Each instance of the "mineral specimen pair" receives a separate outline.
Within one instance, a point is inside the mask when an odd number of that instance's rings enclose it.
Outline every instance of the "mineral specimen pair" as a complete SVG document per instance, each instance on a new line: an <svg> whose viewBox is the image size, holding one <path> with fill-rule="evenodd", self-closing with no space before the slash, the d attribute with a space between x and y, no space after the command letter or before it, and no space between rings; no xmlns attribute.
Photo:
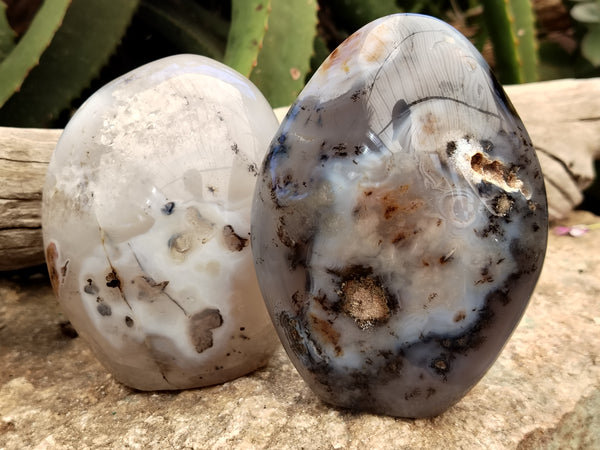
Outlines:
<svg viewBox="0 0 600 450"><path fill-rule="evenodd" d="M117 379L138 389L182 389L227 381L264 365L277 345L272 323L290 358L306 382L324 400L335 405L406 417L436 416L460 399L491 367L523 313L540 272L546 244L547 211L542 174L526 129L480 55L460 33L436 19L415 15L393 15L372 22L348 38L317 70L279 127L267 102L248 80L219 63L192 54L171 57L143 66L105 86L83 105L65 129L51 163L44 192L43 227L49 269L57 297L74 326Z"/></svg>

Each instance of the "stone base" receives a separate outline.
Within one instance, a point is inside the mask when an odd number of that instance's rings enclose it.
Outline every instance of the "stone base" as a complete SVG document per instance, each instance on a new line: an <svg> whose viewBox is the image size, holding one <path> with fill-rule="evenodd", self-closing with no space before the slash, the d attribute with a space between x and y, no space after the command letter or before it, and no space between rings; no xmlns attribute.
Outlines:
<svg viewBox="0 0 600 450"><path fill-rule="evenodd" d="M592 231L578 238L550 236L545 266L530 305L522 321L497 362L479 384L459 403L437 418L422 420L403 420L335 409L321 402L304 383L280 348L265 369L225 384L207 388L175 392L139 392L118 384L94 358L83 341L76 336L59 310L46 277L40 270L0 275L0 449L125 448L270 448L285 449L308 448L452 448L475 449L600 448L600 231ZM574 212L567 222L571 224L600 222L600 218L584 212Z"/></svg>

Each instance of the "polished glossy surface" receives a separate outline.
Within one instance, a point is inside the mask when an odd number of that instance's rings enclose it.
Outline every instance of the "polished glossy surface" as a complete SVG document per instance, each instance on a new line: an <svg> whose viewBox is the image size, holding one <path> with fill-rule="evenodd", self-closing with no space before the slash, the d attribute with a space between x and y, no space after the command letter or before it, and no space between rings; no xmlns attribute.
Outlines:
<svg viewBox="0 0 600 450"><path fill-rule="evenodd" d="M523 313L539 275L546 246L547 210L542 174L527 132L481 56L459 32L437 19L415 15L396 15L376 20L351 36L323 63L287 114L261 167L252 212L252 244L259 281L267 306L288 354L305 380L322 399L335 405L404 417L424 417L438 415L460 399L485 373L497 357Z"/></svg>
<svg viewBox="0 0 600 450"><path fill-rule="evenodd" d="M64 131L52 159L44 188L42 225L48 265L59 302L78 333L87 341L98 358L121 382L139 389L177 389L220 383L265 365L277 342L257 284L249 243L251 198L260 161L278 125L273 112L261 93L245 78L220 63L196 55L180 55L153 62L123 76L99 90L79 109Z"/></svg>

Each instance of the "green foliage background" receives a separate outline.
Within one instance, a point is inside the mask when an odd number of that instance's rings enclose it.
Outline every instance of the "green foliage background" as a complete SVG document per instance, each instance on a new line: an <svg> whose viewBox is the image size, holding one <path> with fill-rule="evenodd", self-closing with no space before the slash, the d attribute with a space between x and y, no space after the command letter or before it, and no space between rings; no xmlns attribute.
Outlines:
<svg viewBox="0 0 600 450"><path fill-rule="evenodd" d="M503 83L517 83L564 77L597 76L600 63L600 0L581 0L557 5L567 23L562 41L545 28L545 21L535 14L531 0L117 0L0 0L0 125L26 127L63 127L79 104L106 82L143 64L168 55L180 53L202 54L223 62L250 78L261 90L274 107L288 105L293 101L312 73L334 48L356 29L380 16L400 12L409 12L433 15L452 24L469 37L491 63Z"/></svg>

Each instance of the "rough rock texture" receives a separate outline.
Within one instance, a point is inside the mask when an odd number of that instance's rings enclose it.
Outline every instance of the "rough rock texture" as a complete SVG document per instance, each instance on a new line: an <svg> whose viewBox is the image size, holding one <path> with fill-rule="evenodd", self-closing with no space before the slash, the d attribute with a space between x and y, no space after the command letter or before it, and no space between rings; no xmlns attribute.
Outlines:
<svg viewBox="0 0 600 450"><path fill-rule="evenodd" d="M280 348L267 368L226 384L188 391L144 393L132 390L114 381L79 338L73 338L44 275L34 271L3 274L0 280L0 449L125 448L324 448L454 448L475 449L600 448L600 275L600 231L592 231L578 238L550 236L547 258L542 275L524 319L491 370L465 398L441 416L425 420L402 420L332 408L320 402L303 382ZM576 211L567 221L572 224L600 222L600 217Z"/></svg>

